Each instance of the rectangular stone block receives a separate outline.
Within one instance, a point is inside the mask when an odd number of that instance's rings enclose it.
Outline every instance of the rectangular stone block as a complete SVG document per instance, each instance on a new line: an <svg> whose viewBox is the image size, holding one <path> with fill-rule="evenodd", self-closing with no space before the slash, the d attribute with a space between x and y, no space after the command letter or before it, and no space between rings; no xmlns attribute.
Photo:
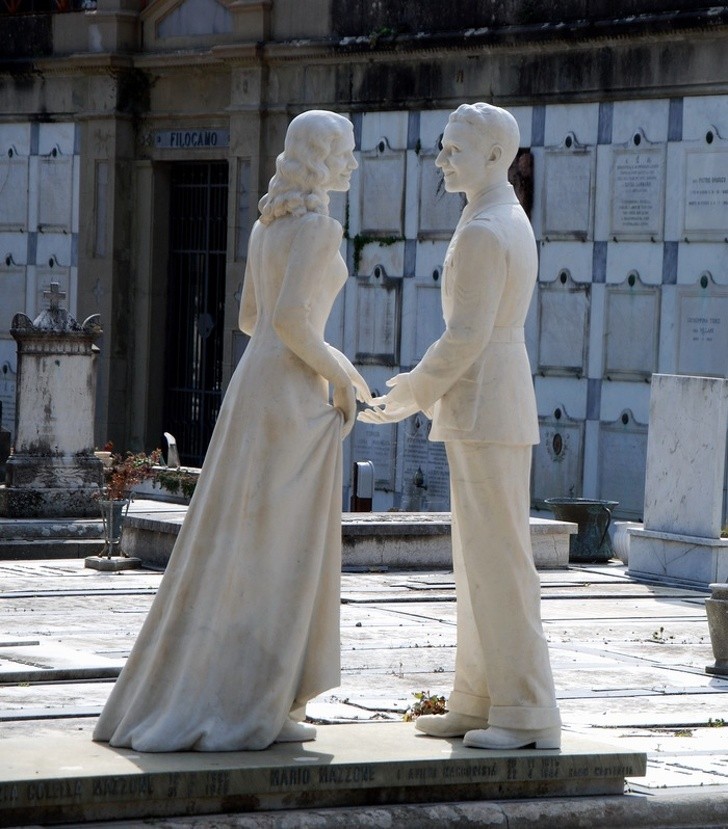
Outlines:
<svg viewBox="0 0 728 829"><path fill-rule="evenodd" d="M726 441L728 426L728 380L715 378L668 375L654 375L652 379L646 474L644 520L646 529L670 533L717 539L720 535L724 514L724 496Z"/></svg>

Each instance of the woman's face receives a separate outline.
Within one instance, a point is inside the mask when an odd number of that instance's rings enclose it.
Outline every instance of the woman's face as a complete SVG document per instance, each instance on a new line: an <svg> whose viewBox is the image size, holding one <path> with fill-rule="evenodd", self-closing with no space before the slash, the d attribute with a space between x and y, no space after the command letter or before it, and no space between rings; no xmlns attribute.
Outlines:
<svg viewBox="0 0 728 829"><path fill-rule="evenodd" d="M326 184L326 189L336 191L348 191L350 184L351 173L359 166L353 155L355 144L353 132L350 130L337 138L325 163L330 173L329 180Z"/></svg>

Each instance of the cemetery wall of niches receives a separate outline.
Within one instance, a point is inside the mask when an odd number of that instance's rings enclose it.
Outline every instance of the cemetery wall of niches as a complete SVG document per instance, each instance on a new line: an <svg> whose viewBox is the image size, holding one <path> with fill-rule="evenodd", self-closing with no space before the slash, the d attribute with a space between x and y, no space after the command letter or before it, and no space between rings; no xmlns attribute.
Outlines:
<svg viewBox="0 0 728 829"><path fill-rule="evenodd" d="M15 340L9 335L13 316L20 311L33 319L49 303L42 298L52 282L57 282L67 298L63 305L75 314L78 280L79 178L80 174L79 131L74 123L0 123L0 398L3 428L14 431L17 361Z"/></svg>
<svg viewBox="0 0 728 829"><path fill-rule="evenodd" d="M634 518L642 517L651 377L654 372L722 376L728 375L728 96L517 107L511 109L520 125L522 150L510 176L530 215L540 249L540 272L525 332L539 407L541 443L534 451L532 494L536 507L549 497L578 496L620 501L619 515ZM446 248L462 207L461 196L445 193L434 161L448 111L366 113L354 116L360 168L347 199L333 199L333 210L347 227L347 253L352 277L331 318L328 334L358 363L373 388L383 394L387 377L413 367L443 330L439 283ZM443 445L426 441L430 422L421 414L393 427L356 424L346 460L373 460L376 472L375 508L448 509L449 487Z"/></svg>

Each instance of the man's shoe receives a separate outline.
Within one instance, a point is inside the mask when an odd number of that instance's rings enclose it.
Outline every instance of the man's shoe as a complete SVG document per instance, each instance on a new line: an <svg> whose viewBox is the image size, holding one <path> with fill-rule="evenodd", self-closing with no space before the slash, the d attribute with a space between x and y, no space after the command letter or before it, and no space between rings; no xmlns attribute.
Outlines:
<svg viewBox="0 0 728 829"><path fill-rule="evenodd" d="M284 724L279 734L276 738L274 742L302 742L315 740L316 736L316 728L312 725L296 721L289 718Z"/></svg>
<svg viewBox="0 0 728 829"><path fill-rule="evenodd" d="M482 729L487 727L487 719L450 711L444 714L426 715L419 716L415 721L415 729L430 736L443 738L458 737L473 729Z"/></svg>
<svg viewBox="0 0 728 829"><path fill-rule="evenodd" d="M491 726L483 730L471 730L466 733L463 742L465 746L474 748L498 750L508 750L524 748L549 749L560 749L560 727L540 729L509 729L495 726Z"/></svg>

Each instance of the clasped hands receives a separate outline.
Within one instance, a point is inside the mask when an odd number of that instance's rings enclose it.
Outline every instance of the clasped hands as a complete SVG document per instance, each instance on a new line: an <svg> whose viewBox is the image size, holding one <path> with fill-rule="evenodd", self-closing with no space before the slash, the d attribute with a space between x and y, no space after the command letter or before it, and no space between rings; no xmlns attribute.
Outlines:
<svg viewBox="0 0 728 829"><path fill-rule="evenodd" d="M389 393L366 401L371 408L365 410L359 413L357 420L367 423L381 424L398 422L414 414L419 411L419 406L415 401L411 389L408 374L403 373L393 377L386 381L387 387L391 389Z"/></svg>
<svg viewBox="0 0 728 829"><path fill-rule="evenodd" d="M344 418L342 437L348 435L354 424L354 418L366 423L381 424L399 422L420 410L413 398L407 373L394 376L385 383L390 390L388 394L373 398L363 377L356 372L349 371L349 382L335 387L333 393L333 405L342 411ZM356 415L356 399L370 407Z"/></svg>

